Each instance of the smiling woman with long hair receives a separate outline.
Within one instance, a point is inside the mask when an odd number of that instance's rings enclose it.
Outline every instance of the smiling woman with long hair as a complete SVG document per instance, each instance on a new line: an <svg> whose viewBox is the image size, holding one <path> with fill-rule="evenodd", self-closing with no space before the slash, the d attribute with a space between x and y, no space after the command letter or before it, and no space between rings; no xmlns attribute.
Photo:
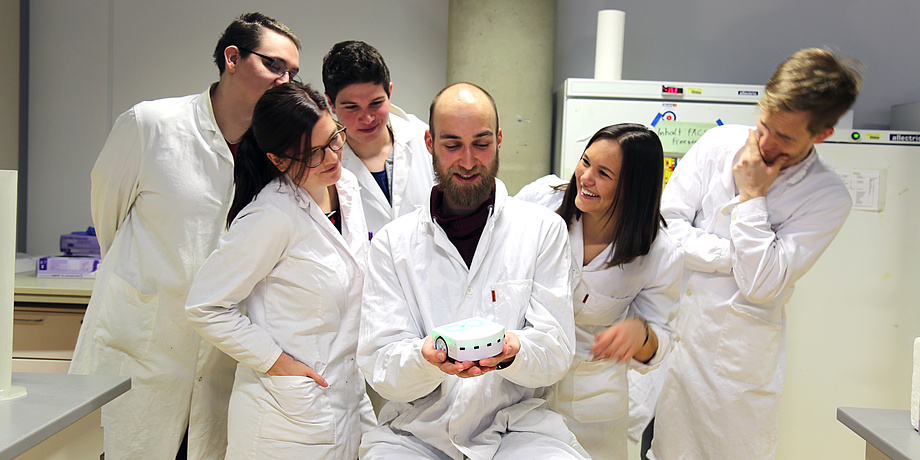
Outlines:
<svg viewBox="0 0 920 460"><path fill-rule="evenodd" d="M345 129L333 121L320 94L308 86L290 82L267 91L254 108L252 128L244 137L235 162L235 196L228 215L229 230L195 277L186 306L189 320L200 334L239 362L229 406L227 458L356 458L361 435L376 424L363 380L354 361L368 242L368 235L356 179L341 167L340 152L345 142Z"/></svg>
<svg viewBox="0 0 920 460"><path fill-rule="evenodd" d="M554 386L548 401L552 407L564 416L567 424L593 459L626 459L626 436L628 424L628 388L626 370L631 367L643 372L657 366L670 349L672 330L670 324L677 311L683 262L681 251L662 228L664 223L659 210L663 169L663 151L657 135L642 125L618 124L602 128L591 138L568 184L556 176L546 176L525 187L516 198L538 203L557 211L567 223L572 250L581 267L581 277L573 296L577 340L575 358L566 376Z"/></svg>

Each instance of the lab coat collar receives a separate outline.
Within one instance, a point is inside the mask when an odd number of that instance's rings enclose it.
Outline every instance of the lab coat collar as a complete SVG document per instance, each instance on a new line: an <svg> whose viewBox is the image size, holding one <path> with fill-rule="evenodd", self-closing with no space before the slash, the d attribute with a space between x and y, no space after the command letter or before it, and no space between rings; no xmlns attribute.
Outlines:
<svg viewBox="0 0 920 460"><path fill-rule="evenodd" d="M301 187L296 185L284 174L273 181L278 183L280 189L287 193L293 194L299 207L304 210L317 225L326 233L329 238L345 250L358 266L364 266L359 262L362 245L368 242L367 225L362 225L364 221L363 212L353 212L356 208L356 202L359 198L357 185L353 175L343 170L342 176L336 184L336 189L339 201L339 211L342 215L342 232L340 233L308 192ZM361 211L360 206L356 210Z"/></svg>
<svg viewBox="0 0 920 460"><path fill-rule="evenodd" d="M580 219L576 219L574 223L570 226L569 233L570 244L574 259L578 267L584 268L584 262L583 223Z"/></svg>
<svg viewBox="0 0 920 460"><path fill-rule="evenodd" d="M389 112L389 125L393 134L394 146L399 145L406 149L408 148L408 143L416 137L417 132L411 128L408 114L398 107L391 104Z"/></svg>
<svg viewBox="0 0 920 460"><path fill-rule="evenodd" d="M495 226L495 222L509 197L506 187L500 179L495 178L495 202L490 212L469 268L470 279L481 264L490 245L492 233ZM443 229L432 219L430 198L421 209L420 220L421 224L419 228L421 233L420 238L433 237L436 244L448 253L458 263L466 269L466 264L456 247L452 244Z"/></svg>
<svg viewBox="0 0 920 460"><path fill-rule="evenodd" d="M206 139L213 149L226 159L233 162L233 157L226 140L219 128L214 113L210 95L212 89L218 84L213 82L197 99L196 108L196 118L201 131L202 135L210 135Z"/></svg>
<svg viewBox="0 0 920 460"><path fill-rule="evenodd" d="M339 207L343 217L342 236L353 256L361 253L362 247L366 247L369 240L369 235L364 212L361 204L360 187L355 176L349 172L343 169L341 177L336 185L339 202ZM326 219L334 231L334 226Z"/></svg>
<svg viewBox="0 0 920 460"><path fill-rule="evenodd" d="M396 170L409 170L407 147L394 142L392 155L394 162L391 195L393 204L387 204L389 202L370 171L356 155L347 142L343 149L341 162L343 169L352 170L355 175L360 177L359 183L367 184L366 189L373 196L375 201L386 206L392 219L395 217L395 211L398 207L401 196L399 192L404 189L404 185L400 182L399 177L403 178L401 182L408 180L406 174L396 174Z"/></svg>
<svg viewBox="0 0 920 460"><path fill-rule="evenodd" d="M409 116L404 110L397 106L391 103L389 108L389 112L390 116L395 115L405 120L408 120Z"/></svg>
<svg viewBox="0 0 920 460"><path fill-rule="evenodd" d="M613 250L613 243L608 244L590 263L585 264L584 259L584 238L583 227L584 223L579 217L571 226L569 230L569 236L572 252L578 267L583 271L599 271L607 269L607 262Z"/></svg>
<svg viewBox="0 0 920 460"><path fill-rule="evenodd" d="M361 160L356 155L349 145L346 143L343 148L341 162L343 169L355 170L354 174L360 177L362 183L369 184L375 184L376 182L371 173ZM373 195L377 202L386 203L387 199L380 187L374 187L368 186L367 190ZM357 169L352 165L358 165ZM396 168L394 164L394 170Z"/></svg>
<svg viewBox="0 0 920 460"><path fill-rule="evenodd" d="M787 182L790 185L796 184L805 178L808 170L810 170L812 165L817 161L818 155L813 145L811 150L804 160L797 164L785 169L780 173L780 177L786 176L788 177Z"/></svg>
<svg viewBox="0 0 920 460"><path fill-rule="evenodd" d="M500 179L496 178L495 181L495 202L490 213L489 219L492 220L496 217L509 197L506 187ZM437 226L437 224L432 217L431 206L430 191L429 194L429 199L427 200L422 208L421 215L421 223L428 225L433 225Z"/></svg>

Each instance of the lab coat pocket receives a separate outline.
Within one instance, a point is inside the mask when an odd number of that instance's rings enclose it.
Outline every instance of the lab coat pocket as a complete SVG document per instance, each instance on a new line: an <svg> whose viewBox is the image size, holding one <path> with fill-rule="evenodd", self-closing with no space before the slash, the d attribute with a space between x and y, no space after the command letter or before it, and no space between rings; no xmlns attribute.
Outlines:
<svg viewBox="0 0 920 460"><path fill-rule="evenodd" d="M486 308L486 314L491 314L495 321L509 329L521 329L524 325L524 315L529 307L533 285L533 280L511 280L492 284L490 292L485 292L486 300L485 305L491 305L491 312Z"/></svg>
<svg viewBox="0 0 920 460"><path fill-rule="evenodd" d="M100 309L97 341L105 345L138 359L145 357L149 350L158 309L160 296L156 294L144 294L137 288L113 272L106 279L105 287L100 288L103 296L100 300L104 307Z"/></svg>
<svg viewBox="0 0 920 460"><path fill-rule="evenodd" d="M609 361L581 361L570 374L573 379L573 389L572 404L573 418L580 423L595 423L615 420L626 416L628 405L626 366L621 364Z"/></svg>
<svg viewBox="0 0 920 460"><path fill-rule="evenodd" d="M264 412L259 432L259 437L304 444L328 444L335 443L335 421L332 408L323 389L312 379L299 376L264 376L259 378L270 395L268 399L269 407Z"/></svg>
<svg viewBox="0 0 920 460"><path fill-rule="evenodd" d="M575 294L575 318L576 324L590 326L610 326L625 319L629 305L633 297L626 297L622 298L607 296L599 293L595 291L586 289L582 290L576 289Z"/></svg>
<svg viewBox="0 0 920 460"><path fill-rule="evenodd" d="M719 339L714 359L714 369L719 375L734 380L754 385L762 386L770 382L777 366L781 333L781 326L763 320L752 315L738 310L731 306L725 320Z"/></svg>

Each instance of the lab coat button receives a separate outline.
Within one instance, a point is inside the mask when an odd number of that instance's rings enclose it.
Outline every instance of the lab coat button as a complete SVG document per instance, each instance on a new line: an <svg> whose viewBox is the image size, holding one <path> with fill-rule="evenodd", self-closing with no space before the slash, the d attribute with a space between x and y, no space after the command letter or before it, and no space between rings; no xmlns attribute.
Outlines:
<svg viewBox="0 0 920 460"><path fill-rule="evenodd" d="M473 290L472 287L468 287L466 294L467 296L471 296L473 294Z"/></svg>
<svg viewBox="0 0 920 460"><path fill-rule="evenodd" d="M460 444L460 436L458 435L454 435L453 438L454 443Z"/></svg>
<svg viewBox="0 0 920 460"><path fill-rule="evenodd" d="M685 295L687 296L691 296L691 294L692 294L690 289L688 288L686 291Z"/></svg>
<svg viewBox="0 0 920 460"><path fill-rule="evenodd" d="M731 210L727 207L722 209L722 214L727 216L731 214Z"/></svg>

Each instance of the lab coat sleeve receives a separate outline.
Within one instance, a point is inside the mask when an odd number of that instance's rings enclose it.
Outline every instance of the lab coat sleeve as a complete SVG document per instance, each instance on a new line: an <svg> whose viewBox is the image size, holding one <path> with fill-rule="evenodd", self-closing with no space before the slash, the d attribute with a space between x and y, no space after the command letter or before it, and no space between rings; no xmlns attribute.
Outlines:
<svg viewBox="0 0 920 460"><path fill-rule="evenodd" d="M545 189L540 182L540 178L538 180L524 186L515 196L515 198L520 200L534 203L538 203L540 198L545 195Z"/></svg>
<svg viewBox="0 0 920 460"><path fill-rule="evenodd" d="M126 217L138 194L138 180L143 149L141 130L137 120L136 109L132 108L120 115L117 119L95 164L91 174L91 215L103 258L111 246L116 232Z"/></svg>
<svg viewBox="0 0 920 460"><path fill-rule="evenodd" d="M811 196L801 196L801 203L792 216L774 229L770 221L766 198L762 197L749 200L734 206L730 228L733 256L733 275L742 295L752 303L766 303L776 298L805 274L814 264L829 245L846 220L852 205L849 195L838 184L830 183Z"/></svg>
<svg viewBox="0 0 920 460"><path fill-rule="evenodd" d="M426 396L438 387L447 377L440 369L425 360L420 350L427 334L423 329L416 303L407 301L393 258L394 250L385 227L372 241L369 257L368 274L365 280L362 303L362 311L357 353L358 364L370 385L385 399L401 402L410 402Z"/></svg>
<svg viewBox="0 0 920 460"><path fill-rule="evenodd" d="M187 318L200 335L233 358L259 372L267 372L282 353L282 349L278 346L266 330L254 324L240 311L239 304L250 295L255 285L266 277L283 257L294 232L294 225L290 217L275 208L270 211L256 208L247 210L233 222L228 232L221 239L217 248L208 258L199 270L193 282L186 304Z"/></svg>
<svg viewBox="0 0 920 460"><path fill-rule="evenodd" d="M694 226L694 222L702 207L703 199L708 190L712 175L718 174L717 164L710 159L708 150L715 147L710 137L704 135L684 156L679 162L662 195L661 211L667 222L669 232L682 247L685 252L684 264L687 269L710 273L729 273L731 269L730 240Z"/></svg>
<svg viewBox="0 0 920 460"><path fill-rule="evenodd" d="M546 221L547 231L542 232L543 238L541 246L536 248L537 254L530 301L524 314L525 328L514 331L521 343L521 348L511 365L497 372L504 378L518 385L533 388L551 385L563 377L571 364L574 354L575 331L572 295L574 289L576 272L574 259L569 245L567 228L560 217L553 215L554 219Z"/></svg>
<svg viewBox="0 0 920 460"><path fill-rule="evenodd" d="M629 316L636 316L646 319L658 338L658 349L652 359L647 363L642 363L636 360L631 360L630 367L642 373L655 369L670 352L677 335L673 323L678 311L683 270L683 253L679 246L669 241L662 247L667 249L655 255L657 259L648 283L639 292L630 305ZM670 240L662 228L657 238Z"/></svg>
<svg viewBox="0 0 920 460"><path fill-rule="evenodd" d="M558 208L562 200L564 192L555 190L556 187L567 183L554 175L547 175L523 187L514 197L520 200L538 204L554 211Z"/></svg>

